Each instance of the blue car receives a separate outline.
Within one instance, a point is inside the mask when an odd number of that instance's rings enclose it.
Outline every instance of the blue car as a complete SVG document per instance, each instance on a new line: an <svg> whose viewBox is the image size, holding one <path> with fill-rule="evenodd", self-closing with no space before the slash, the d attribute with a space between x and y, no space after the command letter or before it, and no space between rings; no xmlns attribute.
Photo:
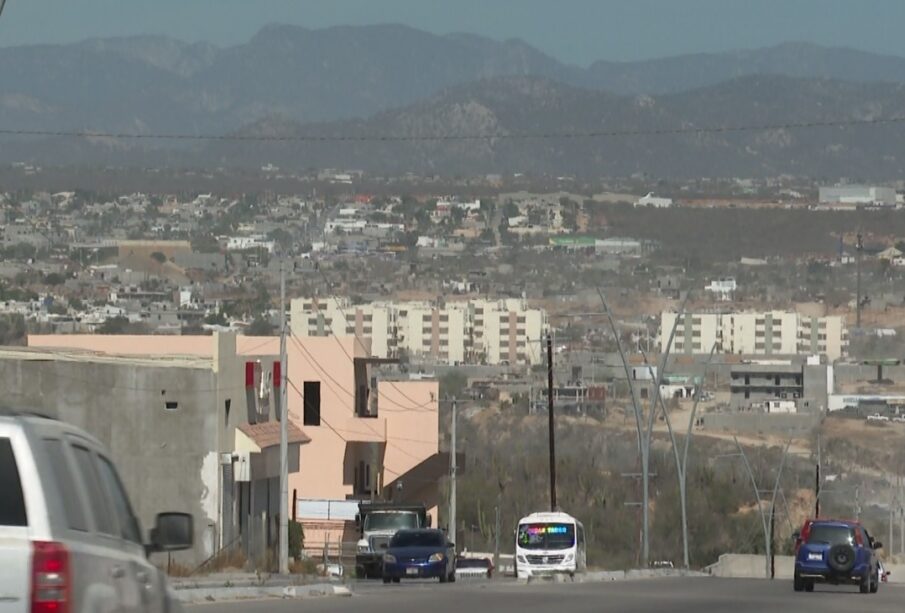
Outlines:
<svg viewBox="0 0 905 613"><path fill-rule="evenodd" d="M435 529L419 529L415 530L400 530L392 538L383 557L383 583L398 582L403 578L414 579L436 578L442 583L455 582L455 562L456 558L455 545L450 542L443 531Z"/></svg>
<svg viewBox="0 0 905 613"><path fill-rule="evenodd" d="M875 550L882 548L882 543L874 540L860 522L845 520L814 519L806 521L801 531L796 534L794 581L794 590L812 592L816 583L857 585L863 594L876 593L880 582L879 561Z"/></svg>

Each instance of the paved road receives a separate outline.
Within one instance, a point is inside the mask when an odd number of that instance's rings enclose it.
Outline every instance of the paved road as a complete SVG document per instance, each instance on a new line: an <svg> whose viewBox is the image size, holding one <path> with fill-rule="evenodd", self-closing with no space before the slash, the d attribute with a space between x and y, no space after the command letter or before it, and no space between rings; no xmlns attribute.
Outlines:
<svg viewBox="0 0 905 613"><path fill-rule="evenodd" d="M188 613L285 613L301 611L317 613L365 612L370 613L396 613L425 611L431 613L462 612L565 613L596 612L662 613L669 611L694 613L723 612L740 613L769 611L814 612L824 613L861 611L900 613L905 609L905 587L883 585L877 595L860 595L855 588L817 586L815 593L793 593L791 581L776 581L704 578L670 578L625 581L602 584L541 585L493 584L460 584L452 585L418 584L359 586L354 597L300 601L271 601L200 605L187 608Z"/></svg>

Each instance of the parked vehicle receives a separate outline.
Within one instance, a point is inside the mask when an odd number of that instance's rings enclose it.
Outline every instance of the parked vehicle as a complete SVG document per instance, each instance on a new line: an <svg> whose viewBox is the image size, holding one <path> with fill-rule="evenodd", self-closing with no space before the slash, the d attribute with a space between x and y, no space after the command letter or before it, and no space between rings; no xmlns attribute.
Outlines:
<svg viewBox="0 0 905 613"><path fill-rule="evenodd" d="M150 554L191 548L193 537L192 516L180 513L160 513L148 539L144 540L127 494L108 453L97 440L76 427L58 421L2 409L0 413L0 566L0 607L4 612L91 613L102 611L165 613L180 608L169 594L165 575L149 562Z"/></svg>
<svg viewBox="0 0 905 613"><path fill-rule="evenodd" d="M587 566L586 545L583 525L576 518L564 513L535 513L520 519L516 533L516 576L522 580L536 575L567 574L574 577L576 573L585 571Z"/></svg>
<svg viewBox="0 0 905 613"><path fill-rule="evenodd" d="M356 524L360 531L360 539L357 544L356 561L356 573L359 578L381 578L384 554L393 536L401 529L419 529L430 528L431 518L424 505L403 505L395 503L373 502L361 502L359 506L359 512L356 518Z"/></svg>
<svg viewBox="0 0 905 613"><path fill-rule="evenodd" d="M886 422L890 421L890 417L877 413L873 414L867 416L867 421L873 421Z"/></svg>
<svg viewBox="0 0 905 613"><path fill-rule="evenodd" d="M858 585L861 593L876 593L881 580L879 560L875 550L882 548L882 543L874 540L859 521L816 519L806 521L800 532L796 534L794 580L794 590L812 592L816 583Z"/></svg>
<svg viewBox="0 0 905 613"><path fill-rule="evenodd" d="M467 558L459 557L456 561L456 578L483 578L492 579L494 568L492 561L487 558Z"/></svg>
<svg viewBox="0 0 905 613"><path fill-rule="evenodd" d="M456 569L455 564L456 556L455 545L450 542L443 531L435 529L419 529L417 530L400 530L393 536L383 557L382 579L384 583L398 582L403 578L419 579L436 578L442 583L456 581Z"/></svg>

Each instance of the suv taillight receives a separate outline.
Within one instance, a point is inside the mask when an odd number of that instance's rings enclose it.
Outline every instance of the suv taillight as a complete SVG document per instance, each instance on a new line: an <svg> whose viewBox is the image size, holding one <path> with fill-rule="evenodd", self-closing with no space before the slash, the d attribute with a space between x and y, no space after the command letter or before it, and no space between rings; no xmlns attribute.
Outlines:
<svg viewBox="0 0 905 613"><path fill-rule="evenodd" d="M32 550L31 605L31 613L69 613L69 605L70 583L71 578L68 552L64 545L54 542L34 542Z"/></svg>

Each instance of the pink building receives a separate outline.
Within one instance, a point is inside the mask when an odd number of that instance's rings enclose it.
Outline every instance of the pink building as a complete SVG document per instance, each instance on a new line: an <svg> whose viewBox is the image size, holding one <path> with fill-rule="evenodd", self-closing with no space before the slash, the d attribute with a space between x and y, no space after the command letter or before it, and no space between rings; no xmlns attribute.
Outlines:
<svg viewBox="0 0 905 613"><path fill-rule="evenodd" d="M351 500L387 497L428 504L435 519L440 495L438 484L449 461L439 454L438 381L380 381L372 373L373 366L386 361L371 358L363 344L354 337L290 337L287 346L288 408L290 419L310 441L300 447L299 472L289 475L290 499L297 498L296 508L288 511L304 524L306 549L316 549L326 543L356 540L349 518ZM38 335L27 338L30 347L86 350L114 356L186 356L211 357L215 349L214 336L181 336ZM236 353L246 361L248 375L254 372L273 377L275 356L279 355L279 337L236 337ZM248 394L258 384L258 380L245 382ZM331 508L344 509L333 513L324 510Z"/></svg>

